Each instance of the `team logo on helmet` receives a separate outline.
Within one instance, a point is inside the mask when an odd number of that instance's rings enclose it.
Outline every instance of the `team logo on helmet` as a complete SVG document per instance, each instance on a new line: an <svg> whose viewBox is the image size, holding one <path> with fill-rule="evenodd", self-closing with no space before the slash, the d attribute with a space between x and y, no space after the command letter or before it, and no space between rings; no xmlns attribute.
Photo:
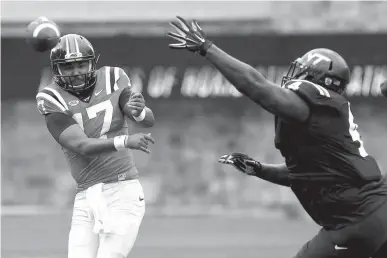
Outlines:
<svg viewBox="0 0 387 258"><path fill-rule="evenodd" d="M65 59L71 59L82 58L83 56L83 54L79 52L72 52L74 53L69 53L65 55Z"/></svg>
<svg viewBox="0 0 387 258"><path fill-rule="evenodd" d="M77 100L73 100L67 103L71 106L75 106L79 104L79 101Z"/></svg>

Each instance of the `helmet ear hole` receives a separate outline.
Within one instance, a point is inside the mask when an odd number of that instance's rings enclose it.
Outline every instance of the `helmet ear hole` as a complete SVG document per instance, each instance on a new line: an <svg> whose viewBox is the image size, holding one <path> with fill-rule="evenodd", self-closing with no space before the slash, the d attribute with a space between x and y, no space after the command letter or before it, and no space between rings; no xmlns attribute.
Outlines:
<svg viewBox="0 0 387 258"><path fill-rule="evenodd" d="M326 77L324 81L324 84L327 86L331 85L333 81L331 78L327 77Z"/></svg>

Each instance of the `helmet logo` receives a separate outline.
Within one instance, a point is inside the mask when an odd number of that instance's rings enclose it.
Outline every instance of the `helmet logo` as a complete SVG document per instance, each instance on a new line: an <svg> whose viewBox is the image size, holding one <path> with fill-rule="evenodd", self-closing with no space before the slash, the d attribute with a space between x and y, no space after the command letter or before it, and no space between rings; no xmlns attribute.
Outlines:
<svg viewBox="0 0 387 258"><path fill-rule="evenodd" d="M79 101L77 100L73 100L68 103L70 106L75 106L79 104Z"/></svg>
<svg viewBox="0 0 387 258"><path fill-rule="evenodd" d="M307 60L308 64L311 60L314 60L312 64L315 65L323 60L329 62L331 61L331 59L325 56L318 53L311 53L307 55Z"/></svg>
<svg viewBox="0 0 387 258"><path fill-rule="evenodd" d="M83 56L81 52L71 52L73 53L69 53L65 55L65 59L71 59L82 58Z"/></svg>

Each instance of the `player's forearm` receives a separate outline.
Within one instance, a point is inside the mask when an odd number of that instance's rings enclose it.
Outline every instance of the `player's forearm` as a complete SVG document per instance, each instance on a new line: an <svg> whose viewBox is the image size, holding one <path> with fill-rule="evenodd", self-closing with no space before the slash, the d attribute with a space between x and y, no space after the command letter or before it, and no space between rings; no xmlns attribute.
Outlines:
<svg viewBox="0 0 387 258"><path fill-rule="evenodd" d="M71 151L75 153L80 154L86 156L96 156L108 154L117 151L117 147L123 147L125 144L125 136L118 136L114 138L108 139L104 139L88 138L77 124L73 124L67 128L56 138L56 134L53 135L54 137L62 147Z"/></svg>
<svg viewBox="0 0 387 258"><path fill-rule="evenodd" d="M71 151L82 155L91 157L96 156L110 154L117 151L114 145L114 139L103 139L85 138L85 139L74 141L65 140L61 141L59 138L59 143L65 148Z"/></svg>
<svg viewBox="0 0 387 258"><path fill-rule="evenodd" d="M142 126L143 127L147 128L152 127L155 125L155 120L154 115L151 109L147 107L144 108L145 112L145 116L143 120L142 121L138 121L138 124Z"/></svg>
<svg viewBox="0 0 387 258"><path fill-rule="evenodd" d="M96 156L110 154L117 151L114 145L114 139L99 139L89 138L80 142L76 147L76 151L80 154L86 156L91 156L89 157Z"/></svg>
<svg viewBox="0 0 387 258"><path fill-rule="evenodd" d="M273 87L268 87L268 81L264 77L264 76L251 66L233 57L222 50L215 45L212 45L208 50L206 57L225 77L228 81L236 87L238 91L239 91L256 102L262 105L266 98L272 98L274 94L273 91ZM255 97L259 95L259 98Z"/></svg>
<svg viewBox="0 0 387 258"><path fill-rule="evenodd" d="M265 79L263 75L251 66L233 57L222 50L215 45L212 45L208 50L206 57L224 76L230 83L234 85L237 90L271 113L287 120L294 120L304 122L309 115L309 109L306 103L295 94L289 90L284 89L273 83Z"/></svg>
<svg viewBox="0 0 387 258"><path fill-rule="evenodd" d="M289 179L288 177L289 171L286 165L287 164L265 164L261 163L262 169L254 175L262 179L270 182L276 184L284 186L290 186Z"/></svg>

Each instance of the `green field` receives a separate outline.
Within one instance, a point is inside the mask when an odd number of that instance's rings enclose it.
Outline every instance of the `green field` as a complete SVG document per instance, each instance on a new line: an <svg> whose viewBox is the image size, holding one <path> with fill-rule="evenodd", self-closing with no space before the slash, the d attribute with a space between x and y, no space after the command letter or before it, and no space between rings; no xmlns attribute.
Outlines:
<svg viewBox="0 0 387 258"><path fill-rule="evenodd" d="M136 244L130 255L131 258L233 258L281 258L292 257L302 244L317 232L317 227L310 222L302 221L294 221L276 218L268 219L245 217L204 216L196 217L165 217L149 215L145 217ZM50 215L14 216L2 216L2 258L67 258L66 248L70 219L70 213Z"/></svg>

